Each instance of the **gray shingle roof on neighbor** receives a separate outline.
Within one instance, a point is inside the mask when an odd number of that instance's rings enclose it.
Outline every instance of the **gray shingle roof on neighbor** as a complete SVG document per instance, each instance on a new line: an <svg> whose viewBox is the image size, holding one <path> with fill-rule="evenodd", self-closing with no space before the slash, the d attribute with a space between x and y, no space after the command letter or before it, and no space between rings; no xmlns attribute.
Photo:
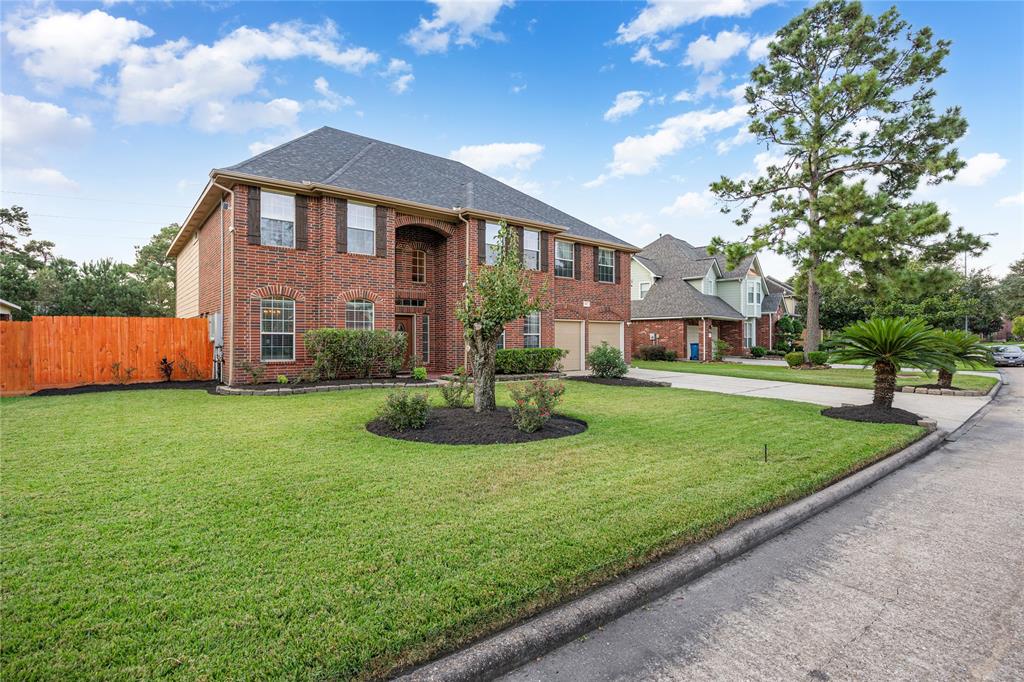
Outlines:
<svg viewBox="0 0 1024 682"><path fill-rule="evenodd" d="M685 280L677 277L666 277L657 281L642 300L631 302L631 319L667 319L704 317L731 320L741 320L745 318L719 297L703 294Z"/></svg>
<svg viewBox="0 0 1024 682"><path fill-rule="evenodd" d="M782 303L783 297L783 293L779 292L775 292L773 293L768 293L763 299L761 308L763 313L773 313L777 311Z"/></svg>
<svg viewBox="0 0 1024 682"><path fill-rule="evenodd" d="M428 205L447 210L457 207L564 227L568 235L635 248L627 242L561 211L499 181L456 161L328 127L323 127L237 164L221 170L292 182L311 182Z"/></svg>

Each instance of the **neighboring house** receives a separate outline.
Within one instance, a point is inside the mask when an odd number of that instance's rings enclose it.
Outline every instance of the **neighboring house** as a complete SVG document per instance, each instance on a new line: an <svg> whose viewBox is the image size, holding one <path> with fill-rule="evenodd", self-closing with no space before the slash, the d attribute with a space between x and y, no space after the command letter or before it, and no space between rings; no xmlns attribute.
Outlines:
<svg viewBox="0 0 1024 682"><path fill-rule="evenodd" d="M631 265L632 329L634 347L656 343L676 351L680 358L704 361L712 359L712 342L720 338L731 344L731 354L747 354L754 345L767 346L774 332L772 315L763 315L763 303L770 292L756 254L743 259L735 268L727 269L725 256L708 254L706 247L695 247L670 235L664 235L636 254ZM771 300L772 313L777 321L784 296Z"/></svg>
<svg viewBox="0 0 1024 682"><path fill-rule="evenodd" d="M565 369L582 369L585 351L605 340L630 356L628 266L636 247L458 162L330 128L324 127L230 167L211 171L210 180L167 252L177 259L177 316L208 316L225 382L247 382L244 365L265 364L268 375L294 376L312 364L301 341L305 330L324 327L401 330L408 336L407 366L419 361L431 372L447 372L466 362L463 332L452 311L463 295L466 276L493 258L499 221L506 220L519 234L523 260L535 290L546 287L546 309L507 326L501 342L505 348L558 346L567 349Z"/></svg>
<svg viewBox="0 0 1024 682"><path fill-rule="evenodd" d="M785 282L777 279L767 274L765 278L767 284L769 295L776 294L781 294L783 314L791 316L797 315L797 301L793 287Z"/></svg>
<svg viewBox="0 0 1024 682"><path fill-rule="evenodd" d="M2 299L0 299L0 321L6 320L8 321L13 319L13 314L22 310L20 306Z"/></svg>

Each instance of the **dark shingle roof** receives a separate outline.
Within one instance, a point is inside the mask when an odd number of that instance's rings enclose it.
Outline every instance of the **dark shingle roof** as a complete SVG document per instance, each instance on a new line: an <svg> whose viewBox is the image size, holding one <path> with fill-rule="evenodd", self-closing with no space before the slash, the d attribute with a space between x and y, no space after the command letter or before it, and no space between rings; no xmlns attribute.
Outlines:
<svg viewBox="0 0 1024 682"><path fill-rule="evenodd" d="M776 293L783 293L792 295L794 291L793 287L786 283L771 276L766 276L766 283L769 292Z"/></svg>
<svg viewBox="0 0 1024 682"><path fill-rule="evenodd" d="M676 238L671 235L663 235L643 249L637 256L643 262L648 261L655 266L651 269L663 277L669 276L689 279L694 278L702 278L714 264L714 259L704 251L702 255L700 250L684 241Z"/></svg>
<svg viewBox="0 0 1024 682"><path fill-rule="evenodd" d="M782 292L770 292L763 299L761 309L763 314L772 313L776 312L781 306L784 296Z"/></svg>
<svg viewBox="0 0 1024 682"><path fill-rule="evenodd" d="M733 320L743 320L743 316L719 297L703 294L684 279L675 277L659 279L651 288L643 300L631 302L631 319L686 318L704 317Z"/></svg>
<svg viewBox="0 0 1024 682"><path fill-rule="evenodd" d="M564 227L568 235L636 248L624 241L459 162L328 127L324 127L223 170L293 182L311 182L428 205L447 210L457 207Z"/></svg>
<svg viewBox="0 0 1024 682"><path fill-rule="evenodd" d="M636 255L635 258L639 262L656 276L660 276L659 268L655 262L651 259Z"/></svg>

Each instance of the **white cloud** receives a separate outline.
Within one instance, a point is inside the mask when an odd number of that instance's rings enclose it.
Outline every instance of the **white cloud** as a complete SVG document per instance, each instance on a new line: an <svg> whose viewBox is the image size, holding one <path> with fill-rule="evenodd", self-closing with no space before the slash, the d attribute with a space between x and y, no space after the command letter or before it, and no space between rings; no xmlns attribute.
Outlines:
<svg viewBox="0 0 1024 682"><path fill-rule="evenodd" d="M100 10L95 9L87 13L51 11L30 17L15 17L6 30L7 41L15 55L25 55L21 66L27 74L58 87L69 86L90 86L99 79L101 68L120 60L123 51L139 39L152 36L154 31L141 23L123 18L116 18Z"/></svg>
<svg viewBox="0 0 1024 682"><path fill-rule="evenodd" d="M4 168L4 174L8 180L19 181L32 188L60 191L77 191L79 187L78 183L68 178L61 171L51 168L40 167L27 169L17 168Z"/></svg>
<svg viewBox="0 0 1024 682"><path fill-rule="evenodd" d="M92 132L92 125L88 117L72 115L67 109L47 102L32 101L19 95L0 94L0 110L2 114L3 124L0 128L0 137L5 155L33 155L40 146L63 145L79 142Z"/></svg>
<svg viewBox="0 0 1024 682"><path fill-rule="evenodd" d="M640 40L651 39L659 34L709 17L748 16L757 9L772 2L774 0L711 0L683 2L676 0L650 0L643 10L630 22L619 26L617 39L618 43L632 43Z"/></svg>
<svg viewBox="0 0 1024 682"><path fill-rule="evenodd" d="M350 107L355 105L355 101L352 97L338 93L332 90L329 83L325 77L321 76L314 80L314 89L322 98L315 101L313 106L328 111L336 111L343 107Z"/></svg>
<svg viewBox="0 0 1024 682"><path fill-rule="evenodd" d="M687 47L686 55L683 64L693 66L705 71L714 71L731 58L745 49L750 43L750 36L734 29L733 31L720 31L714 39L706 35L701 36Z"/></svg>
<svg viewBox="0 0 1024 682"><path fill-rule="evenodd" d="M528 170L544 151L544 146L536 143L521 142L519 143L496 143L480 145L470 145L461 147L449 153L450 158L463 163L482 172L491 172L500 168L509 167L519 170Z"/></svg>
<svg viewBox="0 0 1024 682"><path fill-rule="evenodd" d="M266 102L248 101L210 101L200 104L194 109L191 119L191 124L201 131L211 133L230 129L235 130L288 127L296 124L298 115L302 108L300 102L287 98L278 98Z"/></svg>
<svg viewBox="0 0 1024 682"><path fill-rule="evenodd" d="M633 114L644 104L645 100L649 93L636 90L631 90L618 93L613 104L605 113L603 117L605 121L616 121L622 118Z"/></svg>
<svg viewBox="0 0 1024 682"><path fill-rule="evenodd" d="M726 153L735 147L755 141L755 136L749 132L748 126L742 126L733 137L719 141L716 146L716 152L721 155Z"/></svg>
<svg viewBox="0 0 1024 682"><path fill-rule="evenodd" d="M650 66L654 66L663 67L667 65L662 61L653 56L651 46L643 45L636 50L635 54L631 57L630 61L636 63L641 63Z"/></svg>
<svg viewBox="0 0 1024 682"><path fill-rule="evenodd" d="M706 191L699 193L691 191L678 196L671 205L661 208L660 213L664 215L679 216L696 216L705 215L713 209L713 198L710 192Z"/></svg>
<svg viewBox="0 0 1024 682"><path fill-rule="evenodd" d="M997 153L979 153L966 160L966 165L958 174L955 180L956 184L967 186L981 186L1001 171L1009 161Z"/></svg>
<svg viewBox="0 0 1024 682"><path fill-rule="evenodd" d="M702 141L708 133L719 132L734 127L746 120L746 106L737 105L727 109L719 110L707 109L689 112L668 118L660 124L655 132L640 136L630 136L613 146L613 160L607 165L607 171L584 185L588 187L599 186L609 179L633 175L645 175L656 168L662 158L675 153L690 143Z"/></svg>
<svg viewBox="0 0 1024 682"><path fill-rule="evenodd" d="M1002 198L997 202L997 206L1005 206L1024 205L1024 191L1023 191L1014 195L1010 195Z"/></svg>
<svg viewBox="0 0 1024 682"><path fill-rule="evenodd" d="M705 73L698 76L698 85L695 92L695 98L699 99L705 95L716 95L719 91L721 85L724 81L724 75L720 72L715 73Z"/></svg>
<svg viewBox="0 0 1024 682"><path fill-rule="evenodd" d="M404 60L396 58L392 58L389 62L387 69L383 72L383 76L391 79L390 88L397 94L401 94L407 91L411 85L415 77L412 73L412 66Z"/></svg>
<svg viewBox="0 0 1024 682"><path fill-rule="evenodd" d="M453 40L458 45L475 45L477 37L493 40L504 40L504 35L490 28L502 8L513 4L512 0L429 0L435 6L434 15L429 19L421 17L417 26L407 33L404 39L417 53L446 52Z"/></svg>
<svg viewBox="0 0 1024 682"><path fill-rule="evenodd" d="M766 57L769 51L768 46L774 39L775 35L761 36L753 38L747 51L747 56L750 61L757 61Z"/></svg>
<svg viewBox="0 0 1024 682"><path fill-rule="evenodd" d="M679 92L673 97L673 101L678 102L689 102L694 101L695 95L688 91L684 90Z"/></svg>
<svg viewBox="0 0 1024 682"><path fill-rule="evenodd" d="M751 84L744 82L728 90L725 94L736 103L744 103L746 100L746 89Z"/></svg>

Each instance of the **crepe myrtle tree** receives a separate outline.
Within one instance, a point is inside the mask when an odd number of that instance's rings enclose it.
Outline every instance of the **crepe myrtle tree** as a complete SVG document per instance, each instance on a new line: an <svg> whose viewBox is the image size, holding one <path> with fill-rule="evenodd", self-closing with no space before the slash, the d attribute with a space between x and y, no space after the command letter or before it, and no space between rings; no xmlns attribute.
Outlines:
<svg viewBox="0 0 1024 682"><path fill-rule="evenodd" d="M710 185L725 213L737 211L736 225L755 224L745 241L730 243L715 237L708 250L725 252L730 264L763 247L790 257L806 285L806 352L815 350L821 340L819 270L830 267L835 271L884 271L911 259L945 257L957 249L979 253L982 240L961 230L950 233L949 219L932 204L905 204L920 183L936 184L953 179L964 164L953 144L966 133L967 123L957 106L936 112L933 82L946 71L942 65L951 42L934 38L930 27L913 30L894 7L875 17L865 13L859 1L825 0L809 8L780 29L769 46L767 61L753 69L745 95L749 108L749 130L774 159L758 178L722 178ZM767 205L767 217L755 208Z"/></svg>
<svg viewBox="0 0 1024 682"><path fill-rule="evenodd" d="M529 276L523 269L517 235L503 220L500 224L495 264L481 266L478 273L468 272L465 295L456 307L455 316L462 325L472 364L474 379L474 411L495 410L495 379L496 345L506 324L542 309L547 287L543 286L531 296Z"/></svg>

